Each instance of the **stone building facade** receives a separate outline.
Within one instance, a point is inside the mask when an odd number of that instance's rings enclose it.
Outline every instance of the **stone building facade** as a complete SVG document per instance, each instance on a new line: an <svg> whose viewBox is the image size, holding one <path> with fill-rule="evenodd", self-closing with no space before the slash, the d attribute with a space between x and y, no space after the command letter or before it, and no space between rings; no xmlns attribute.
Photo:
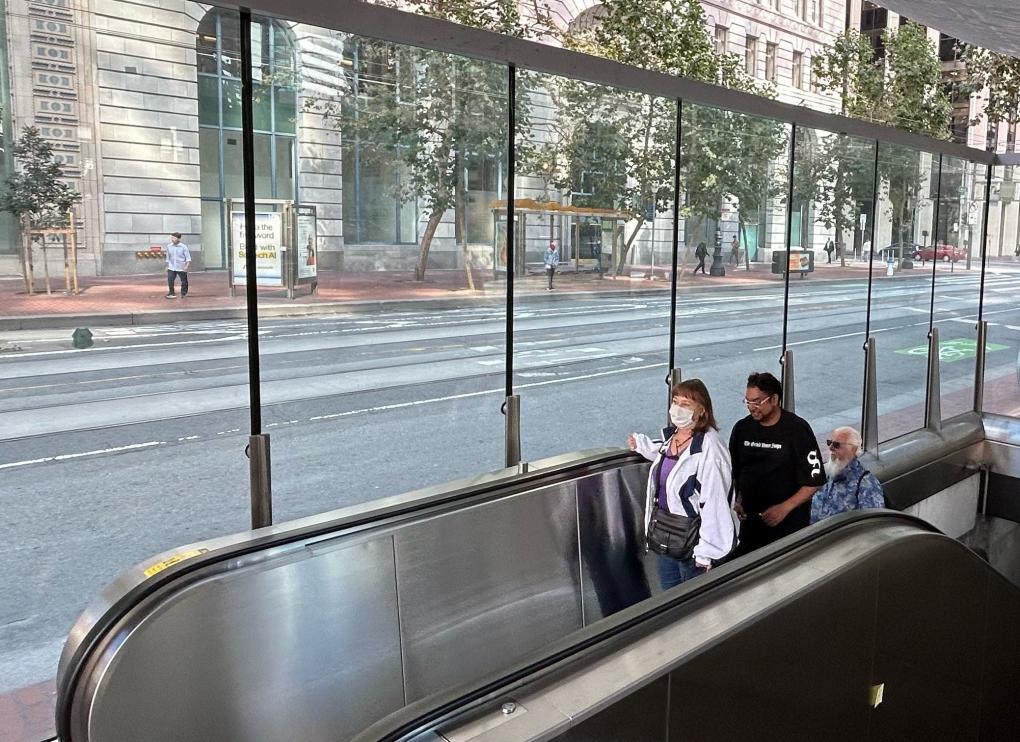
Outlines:
<svg viewBox="0 0 1020 742"><path fill-rule="evenodd" d="M165 244L169 232L180 231L195 256L195 270L226 267L226 199L241 197L239 73L237 15L188 0L6 0L6 54L10 101L4 110L5 148L25 125L35 125L52 144L70 182L83 194L76 216L81 227L81 273L111 275L160 272L163 266L150 248ZM296 24L261 21L253 29L256 93L256 190L259 198L297 201L317 208L320 266L356 270L408 269L413 265L425 215L414 203L401 203L390 194L395 173L364 156L319 114L305 110L304 97L338 89L338 69L370 75L372 61L359 59L341 34ZM707 29L720 50L740 56L755 76L774 80L781 101L834 111L838 103L817 90L810 77L811 58L845 28L847 9L845 0L705 0ZM473 195L469 224L458 227L452 213L444 218L436 234L430 262L439 267L460 267L465 259L484 266L494 261L491 203L504 197L500 163L476 162L465 173L465 186ZM660 215L641 230L633 257L639 262L652 260L651 245L668 252L672 224ZM785 223L776 204L769 205L758 231L764 246L782 245ZM15 233L0 223L0 274L16 274ZM567 25L596 5L590 0L560 0L552 4L557 21ZM736 222L732 203L717 226L717 238L727 244ZM524 179L517 196L540 195L540 184ZM528 238L540 246L550 235L540 229ZM818 249L825 241L817 226L809 241Z"/></svg>

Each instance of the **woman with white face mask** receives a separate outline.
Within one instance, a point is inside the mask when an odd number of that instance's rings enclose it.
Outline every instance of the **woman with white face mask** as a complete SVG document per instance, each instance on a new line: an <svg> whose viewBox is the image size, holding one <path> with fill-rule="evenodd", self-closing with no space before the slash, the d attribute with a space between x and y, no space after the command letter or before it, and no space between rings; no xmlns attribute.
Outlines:
<svg viewBox="0 0 1020 742"><path fill-rule="evenodd" d="M715 562L727 556L737 544L738 520L730 501L731 466L728 448L719 435L708 390L699 379L691 379L674 385L669 415L674 432L661 444L640 433L634 433L628 437L628 447L652 462L647 485L645 524L647 549L656 552L660 580L663 589L668 589L709 570Z"/></svg>

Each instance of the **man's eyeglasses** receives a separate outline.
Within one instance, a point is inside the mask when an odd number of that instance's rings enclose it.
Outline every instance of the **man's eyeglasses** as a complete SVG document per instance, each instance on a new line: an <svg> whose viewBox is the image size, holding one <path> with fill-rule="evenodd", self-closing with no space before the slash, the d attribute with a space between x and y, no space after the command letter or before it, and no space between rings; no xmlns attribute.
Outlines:
<svg viewBox="0 0 1020 742"><path fill-rule="evenodd" d="M761 406L770 400L770 397L764 397L754 400L744 398L743 400L744 404L748 407L757 408Z"/></svg>
<svg viewBox="0 0 1020 742"><path fill-rule="evenodd" d="M841 442L837 441L830 440L826 440L826 446L837 451L841 446Z"/></svg>

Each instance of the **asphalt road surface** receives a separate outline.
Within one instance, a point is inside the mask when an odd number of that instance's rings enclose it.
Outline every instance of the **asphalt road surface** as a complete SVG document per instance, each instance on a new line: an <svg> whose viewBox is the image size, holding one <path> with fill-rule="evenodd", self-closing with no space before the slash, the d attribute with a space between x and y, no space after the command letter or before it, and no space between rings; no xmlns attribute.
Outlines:
<svg viewBox="0 0 1020 742"><path fill-rule="evenodd" d="M249 425L245 323L236 321L203 321L170 325L95 329L96 347L74 351L67 330L0 333L0 560L0 693L52 677L66 631L88 601L123 569L165 549L248 527L247 463L243 452ZM393 311L371 315L334 314L260 322L263 428L272 435L274 511L279 522L491 470L502 466L505 318L503 309L466 302L461 309ZM665 290L603 295L571 292L565 279L557 292L518 299L515 309L515 391L522 395L524 457L529 460L588 447L622 445L629 431L657 431L664 418L669 347L669 295ZM706 281L680 293L675 352L685 378L700 377L710 386L723 434L746 412L742 404L745 375L754 370L779 371L784 309L782 283L738 287ZM822 438L835 424L859 425L868 285L858 281L801 281L792 279L787 342L795 352L797 410ZM882 439L921 425L932 274L919 272L875 283L870 328L877 342ZM979 274L944 271L938 266L933 317L941 335L944 414L964 411L972 391ZM988 274L983 315L990 323L988 376L1015 375L1020 326L1020 274L1003 269Z"/></svg>

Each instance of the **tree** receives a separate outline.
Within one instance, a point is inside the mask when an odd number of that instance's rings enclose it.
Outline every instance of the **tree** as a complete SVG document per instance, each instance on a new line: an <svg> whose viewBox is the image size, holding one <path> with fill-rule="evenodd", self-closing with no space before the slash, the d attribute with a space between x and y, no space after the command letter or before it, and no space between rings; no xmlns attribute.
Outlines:
<svg viewBox="0 0 1020 742"><path fill-rule="evenodd" d="M951 105L942 84L941 67L937 52L922 26L910 21L897 29L889 29L884 33L885 61L876 59L870 43L856 31L847 31L813 61L814 79L823 91L839 93L842 113L941 139L948 139ZM874 179L866 157L861 157L859 145L850 137L832 135L826 141L824 177L817 179L814 198L820 204L823 221L839 235L852 229L856 218L855 204L871 199ZM879 163L879 178L892 204L894 242L911 242L913 226L907 216L919 196L924 182L921 153L903 147L883 146Z"/></svg>
<svg viewBox="0 0 1020 742"><path fill-rule="evenodd" d="M1016 128L1020 118L1020 59L976 47L969 47L965 50L963 58L966 66L968 86L971 92L979 93L987 89L988 99L983 111L970 123L978 124L982 115L987 119L990 130L987 140L988 149L994 150L998 139L997 131L1000 125L1006 124L1006 152L1016 152Z"/></svg>
<svg viewBox="0 0 1020 742"><path fill-rule="evenodd" d="M22 244L20 261L26 293L34 294L34 271L32 253L32 228L54 227L66 223L68 211L81 195L61 180L64 176L60 165L54 161L51 145L40 137L38 129L30 126L25 128L22 135L12 147L17 170L6 179L6 188L0 196L0 209L11 213L18 221Z"/></svg>
<svg viewBox="0 0 1020 742"><path fill-rule="evenodd" d="M633 225L616 254L617 270L622 268L649 212L665 213L673 205L673 167L680 167L686 194L683 215L689 220L687 234L695 233L706 218L719 218L724 198L746 189L746 161L732 156L751 140L762 146L754 160L759 165L775 154L782 126L773 121L765 125L770 135L748 139L734 125L735 113L702 106L685 106L684 145L676 164L676 120L675 101L564 81L559 100L560 117L566 121L566 159L576 162L592 156L592 152L569 146L570 141L584 142L596 125L604 132L599 150L615 161L601 168L603 174L616 173L606 182L598 205L623 210L633 217ZM745 74L740 61L733 55L717 54L707 32L703 8L698 0L670 0L650 4L641 0L606 0L596 25L565 35L565 46L630 65L765 95L775 95L771 85L760 85ZM567 166L568 179L561 186L572 191L585 190L576 179L582 172L592 172L587 167ZM601 104L592 103L591 96L601 97Z"/></svg>
<svg viewBox="0 0 1020 742"><path fill-rule="evenodd" d="M445 214L452 210L459 225L462 221L466 198L462 182L464 169L474 158L505 158L507 139L507 72L505 66L429 50L351 37L347 43L358 46L362 57L370 57L378 70L371 83L357 84L348 73L344 88L351 93L307 99L305 108L319 113L347 137L360 140L364 155L381 159L385 167L399 171L391 194L403 203L416 203L425 210L426 222L420 240L414 278L424 281L432 241ZM536 6L534 15L525 18L515 0L414 0L400 4L402 9L518 37L541 37L550 26L546 12ZM528 126L530 106L528 89L519 87L517 94L518 132Z"/></svg>

